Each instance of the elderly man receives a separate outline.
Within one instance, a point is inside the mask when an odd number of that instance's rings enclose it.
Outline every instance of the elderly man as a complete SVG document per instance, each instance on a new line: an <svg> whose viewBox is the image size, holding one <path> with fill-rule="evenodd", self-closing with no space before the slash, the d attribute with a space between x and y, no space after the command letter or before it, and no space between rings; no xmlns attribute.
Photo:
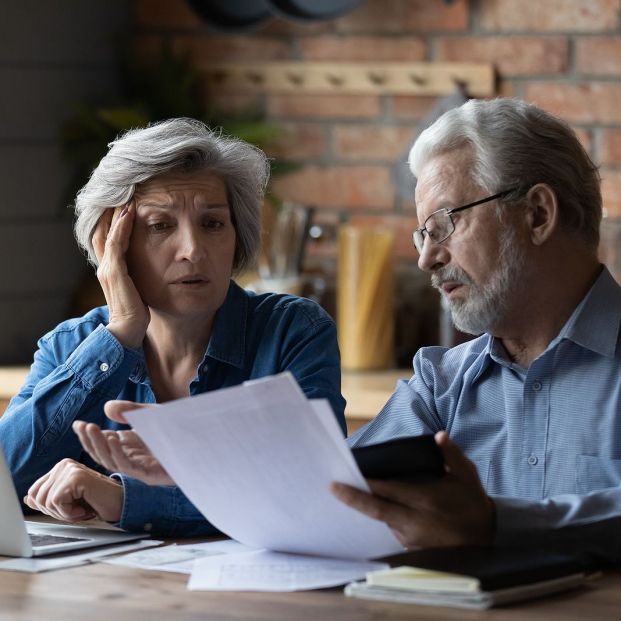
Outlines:
<svg viewBox="0 0 621 621"><path fill-rule="evenodd" d="M563 547L578 544L582 550L620 561L621 555L621 350L619 346L621 290L597 256L602 205L598 172L571 129L564 123L532 105L516 100L499 99L492 101L472 101L444 115L418 138L410 154L410 168L417 178L416 203L420 227L413 233L421 269L430 273L432 283L449 304L456 328L480 337L453 348L431 347L421 349L414 358L414 377L401 383L378 417L349 440L357 446L403 436L434 432L448 468L445 477L434 483L371 482L372 495L335 483L333 491L342 501L372 517L386 522L407 547L480 543L517 544L542 541Z"/></svg>

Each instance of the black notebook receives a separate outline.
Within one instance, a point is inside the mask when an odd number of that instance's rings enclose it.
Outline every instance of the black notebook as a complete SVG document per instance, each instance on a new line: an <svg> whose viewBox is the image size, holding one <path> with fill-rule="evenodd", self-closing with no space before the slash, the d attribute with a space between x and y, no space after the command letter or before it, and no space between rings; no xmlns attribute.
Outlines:
<svg viewBox="0 0 621 621"><path fill-rule="evenodd" d="M487 608L542 596L576 587L584 583L587 575L585 564L576 557L553 552L520 548L472 547L468 546L419 550L384 558L395 569L369 573L365 582L350 583L344 592L349 596L398 602L468 608Z"/></svg>

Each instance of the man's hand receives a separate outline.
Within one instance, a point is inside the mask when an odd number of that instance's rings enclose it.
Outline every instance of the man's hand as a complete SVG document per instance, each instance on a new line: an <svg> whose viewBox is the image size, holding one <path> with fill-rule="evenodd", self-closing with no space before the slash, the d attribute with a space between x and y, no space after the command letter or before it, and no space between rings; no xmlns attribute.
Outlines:
<svg viewBox="0 0 621 621"><path fill-rule="evenodd" d="M82 421L75 421L72 428L78 436L83 447L95 461L110 471L123 473L152 485L173 485L174 483L166 471L134 431L103 431L95 424ZM107 416L116 422L127 423L123 412L148 406L127 401L110 401L105 404L104 409Z"/></svg>
<svg viewBox="0 0 621 621"><path fill-rule="evenodd" d="M31 486L24 500L26 505L60 520L74 522L97 518L111 522L118 522L121 517L124 496L122 484L95 471L71 459L63 459Z"/></svg>
<svg viewBox="0 0 621 621"><path fill-rule="evenodd" d="M482 545L490 544L493 540L495 511L493 501L484 493L475 466L448 437L445 432L440 432L434 437L444 456L446 472L441 479L424 483L415 483L399 481L368 481L372 495L340 483L332 483L332 491L339 500L374 519L384 521L395 533L400 542L406 547L432 547L475 544Z"/></svg>

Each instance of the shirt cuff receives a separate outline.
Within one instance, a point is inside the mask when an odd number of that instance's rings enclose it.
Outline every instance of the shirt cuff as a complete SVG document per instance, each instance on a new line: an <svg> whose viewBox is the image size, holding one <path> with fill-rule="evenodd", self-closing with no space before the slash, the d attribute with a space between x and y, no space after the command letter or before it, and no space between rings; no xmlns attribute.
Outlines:
<svg viewBox="0 0 621 621"><path fill-rule="evenodd" d="M118 372L124 384L134 370L137 363L142 356L141 350L135 350L124 347L103 325L99 325L74 351L66 361L66 366L72 370L86 388L90 390L96 387ZM112 398L117 395L119 391L117 385L111 390Z"/></svg>
<svg viewBox="0 0 621 621"><path fill-rule="evenodd" d="M158 537L190 537L220 534L218 530L209 523L187 498L177 486L152 486L122 474L113 474L112 477L121 481L124 491L124 499L121 517L118 527L131 532L146 532Z"/></svg>

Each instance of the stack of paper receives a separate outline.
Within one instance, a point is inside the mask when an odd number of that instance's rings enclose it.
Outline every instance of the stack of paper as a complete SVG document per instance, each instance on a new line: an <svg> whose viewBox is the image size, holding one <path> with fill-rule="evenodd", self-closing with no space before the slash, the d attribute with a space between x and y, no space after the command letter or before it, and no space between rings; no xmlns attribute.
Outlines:
<svg viewBox="0 0 621 621"><path fill-rule="evenodd" d="M540 551L465 547L418 551L407 555L414 561L419 560L424 566L399 566L391 569L369 572L365 582L355 582L347 585L345 592L347 596L388 601L466 608L484 608L542 596L575 587L583 583L586 577L580 562L570 557ZM441 571L450 567L461 568L464 573Z"/></svg>
<svg viewBox="0 0 621 621"><path fill-rule="evenodd" d="M127 414L127 419L185 494L209 521L223 533L251 548L322 557L362 561L403 551L403 547L386 524L369 518L338 501L330 492L330 483L338 481L369 491L327 401L309 401L289 372L233 387L167 403L156 408L140 409ZM295 570L297 580L279 583L281 591L308 585L335 585L363 577L367 571L384 566L324 561L324 572L318 559L265 556L256 554L249 557L203 559L196 563L197 576L193 577L192 588L268 588L277 584L277 575Z"/></svg>

